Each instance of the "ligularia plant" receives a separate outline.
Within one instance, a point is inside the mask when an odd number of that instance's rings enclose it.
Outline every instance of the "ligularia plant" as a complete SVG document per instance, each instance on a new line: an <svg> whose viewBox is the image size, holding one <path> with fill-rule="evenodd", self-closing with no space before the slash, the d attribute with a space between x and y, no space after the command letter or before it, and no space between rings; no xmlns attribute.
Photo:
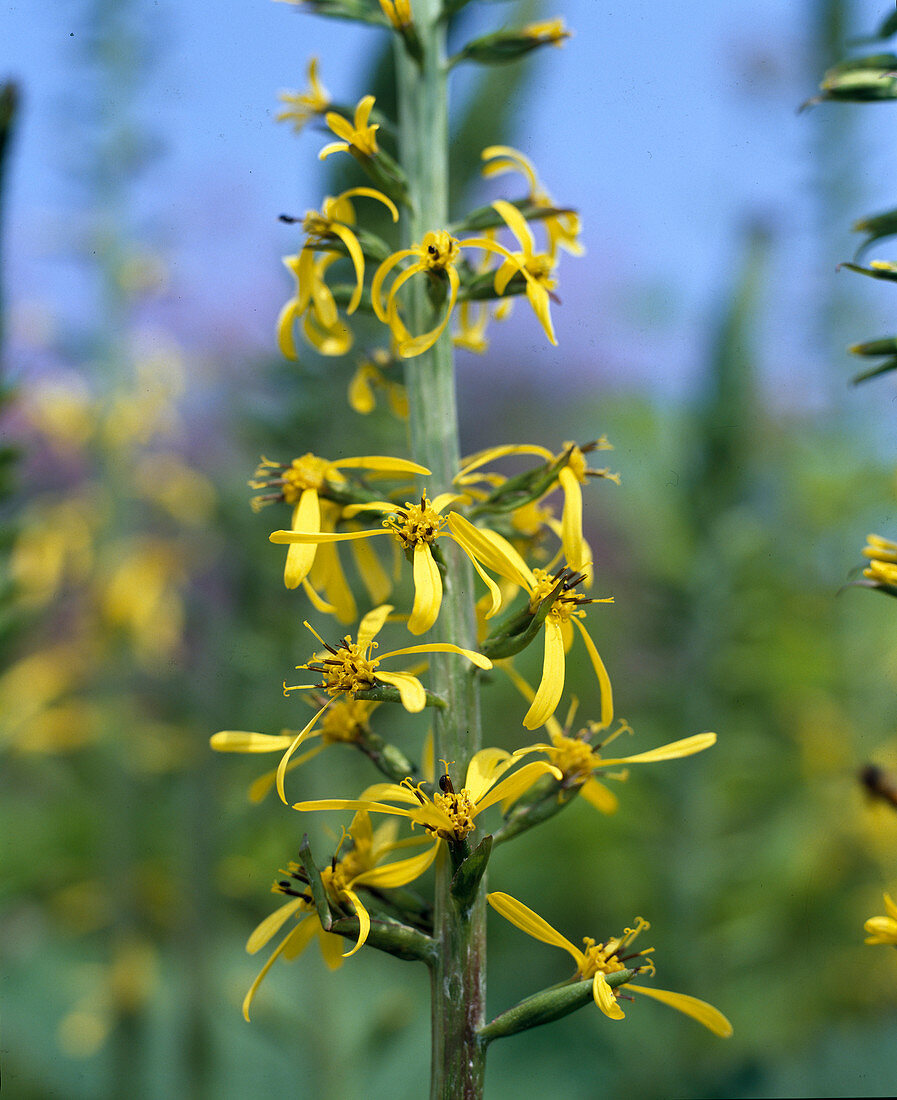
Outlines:
<svg viewBox="0 0 897 1100"><path fill-rule="evenodd" d="M515 298L526 299L516 318L554 346L560 254L583 255L578 214L550 197L528 155L482 134L481 171L509 189L508 195L466 213L449 210L448 74L455 65L505 63L570 38L561 19L488 33L446 57L446 24L469 0L305 0L302 10L366 24L394 38L397 118L388 118L366 88L355 106L338 106L320 82L317 58L309 63L309 92L285 93L281 116L298 130L318 119L335 136L317 155L353 159L371 182L325 198L302 221L295 252L284 259L295 283L276 324L276 341L287 359L300 358L302 337L322 355L344 356L356 341L351 327L360 316L382 337L357 366L348 397L356 413L371 412L378 387L408 424L410 455L355 455L345 441L333 440L334 460L317 457L298 439L293 453L262 461L251 483L275 514L269 540L286 548L284 595L310 630L309 648L298 655L299 683L283 683L300 716L282 731L220 730L211 740L216 751L277 754L250 790L254 802L277 790L289 833L309 814L322 814L343 833L334 851L316 859L307 837L296 852L287 852L274 892L287 897L248 937L251 954L278 940L243 1002L246 1017L276 959L292 960L316 937L328 966L351 965L357 952L375 950L428 966L432 976L432 1098L481 1097L489 1043L597 1004L604 1027L654 1010L628 995L630 990L685 1014L723 1038L733 1029L720 1011L691 995L642 984L656 972L651 947L630 948L650 927L644 918L601 941L586 936L582 949L526 905L499 889L486 893L491 851L548 819L579 797L603 813L615 812L620 800L601 779L625 780L628 765L662 763L713 747L715 733L693 733L665 746L608 754L606 745L631 728L614 720L605 606L613 597L597 589L594 555L583 534L583 512L595 482L618 481L617 474L588 465L592 453L611 449L607 440L496 441L475 456L460 456L453 359L455 345L482 352L490 323L506 319ZM485 986L488 905L493 917L570 956L556 983L486 1021ZM382 776L362 791L324 791L295 802L296 766L335 741L360 750ZM502 677L513 683L520 706L507 714L502 748L482 745L479 693ZM574 726L577 669L565 660L575 641L600 699L594 719ZM418 767L384 736L392 713L419 727ZM352 554L370 602L360 615L337 552ZM542 673L533 688L513 663L530 644L542 655ZM631 913L594 913L587 928L621 928ZM506 929L526 956L543 948ZM513 477L492 466L508 460L524 464ZM387 652L378 651L380 630L391 634ZM565 725L555 715L567 691Z"/></svg>

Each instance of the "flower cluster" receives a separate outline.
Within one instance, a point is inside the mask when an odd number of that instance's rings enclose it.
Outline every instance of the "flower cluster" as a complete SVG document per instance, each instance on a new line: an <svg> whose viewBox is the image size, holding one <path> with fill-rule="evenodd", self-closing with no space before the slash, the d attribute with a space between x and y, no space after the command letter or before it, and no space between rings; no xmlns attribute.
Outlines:
<svg viewBox="0 0 897 1100"><path fill-rule="evenodd" d="M452 343L483 351L488 320L506 318L514 297L525 296L550 345L557 343L553 319L559 255L582 255L576 211L555 205L526 156L505 145L483 150L484 176L521 175L525 194L495 199L458 219L420 227L427 197L413 171L421 158L403 157L393 121L376 111L374 95L364 95L352 112L335 107L319 82L316 61L309 68L310 93L290 98L282 115L298 127L320 116L335 137L318 156L347 153L374 184L348 188L302 218L303 243L285 262L296 285L276 324L277 343L286 358L297 359L295 327L321 355L342 356L354 345L348 319L364 313L389 345L367 352L349 387L350 405L361 413L372 411L375 387L386 389L395 410L410 417L415 458L368 455L330 460L306 451L285 463L263 458L251 482L254 508L289 506L268 541L286 548L285 587L302 590L319 618L304 623L320 646L299 665L301 683L283 684L284 696L301 693L314 712L277 733L227 729L214 735L211 747L223 752L279 754L279 763L252 784L255 800L275 788L282 802L298 813L353 811L355 815L332 859L318 866L307 841L273 888L290 899L258 926L247 945L253 953L293 922L246 995L244 1014L275 959L292 959L317 935L331 967L366 945L440 969L459 963L443 956L448 921L458 945L483 916L483 877L493 848L543 821L582 795L584 801L610 813L618 801L595 775L625 779L624 767L686 757L713 746L717 735L705 732L647 751L610 758L605 747L630 726L623 722L615 732L611 679L594 638L608 629L598 609L614 597L588 595L596 580L595 556L584 531L584 487L619 477L591 462L611 445L604 436L585 443L497 445L460 459L453 409L431 409L444 391L425 387ZM580 951L523 904L500 892L487 895L492 908L540 940L563 947L577 962L573 983L588 981L605 1016L622 1019L618 990L622 985L680 1009L723 1037L732 1029L721 1013L694 998L629 984L633 974L654 968L628 946L647 923ZM384 777L359 793L293 800L287 797L287 774L330 744L363 752ZM549 739L511 749L478 745L477 691L493 668L509 677L526 701L508 721L517 730L547 728ZM451 60L496 63L569 37L559 20L479 38ZM568 681L566 654L580 638L597 687L598 717L576 732L554 718ZM427 42L409 0L381 0L379 12L365 5L363 20L395 34L417 80ZM383 734L397 705L421 724L417 765ZM347 542L371 604L362 615L336 551ZM533 644L542 650L541 679L532 689L513 661ZM445 885L432 906L411 888L433 867ZM361 10L348 0L321 0L314 8L346 18ZM416 405L382 372L400 361ZM447 442L434 443L423 416L445 416ZM358 627L331 635L320 617L329 615ZM378 638L390 630L399 640L381 654ZM430 740L426 715L434 718L438 762ZM407 845L421 849L408 858L388 859ZM342 936L353 942L344 955L332 946ZM406 246L387 239L398 223ZM523 459L527 467L508 473L502 466ZM373 832L373 815L389 823Z"/></svg>

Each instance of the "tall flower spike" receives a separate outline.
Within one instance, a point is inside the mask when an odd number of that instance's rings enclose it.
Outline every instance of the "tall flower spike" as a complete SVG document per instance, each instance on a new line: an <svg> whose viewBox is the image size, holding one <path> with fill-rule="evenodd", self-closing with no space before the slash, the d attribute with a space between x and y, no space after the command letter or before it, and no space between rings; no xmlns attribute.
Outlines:
<svg viewBox="0 0 897 1100"><path fill-rule="evenodd" d="M653 973L654 967L650 961L640 965L635 962L653 952L653 947L636 952L623 953L640 933L650 927L647 921L638 917L634 928L625 930L622 935L600 943L588 937L584 939L584 951L578 948L536 913L508 894L497 892L487 895L487 901L494 910L524 932L543 943L562 948L574 959L577 968L573 980L593 979L593 1000L606 1016L615 1020L624 1019L624 1013L618 1002L619 989L640 993L663 1003L695 1019L719 1037L729 1038L733 1031L731 1023L720 1011L705 1002L687 995L633 985L628 982L614 990L606 982L606 975L628 969L639 969Z"/></svg>
<svg viewBox="0 0 897 1100"><path fill-rule="evenodd" d="M331 103L330 94L321 83L318 76L318 57L312 57L309 62L307 73L309 82L309 89L304 92L281 92L278 97L285 106L275 117L275 121L290 121L296 133L300 132L311 120L324 114Z"/></svg>
<svg viewBox="0 0 897 1100"><path fill-rule="evenodd" d="M521 271L529 284L532 278L508 250L487 237L480 237L458 240L445 230L426 233L420 244L398 251L383 261L374 276L371 289L373 308L379 320L390 327L399 355L405 358L417 356L434 345L445 329L455 304L460 286L460 278L456 266L463 248L477 248L500 255L517 271ZM424 273L433 279L446 278L449 285L449 298L443 318L432 330L413 337L400 319L397 293L406 282L418 273ZM383 285L390 272L404 260L412 257L415 261L396 276L385 299L383 295Z"/></svg>
<svg viewBox="0 0 897 1100"><path fill-rule="evenodd" d="M473 526L456 513L441 514L458 496L451 494L440 494L432 501L424 495L418 504L408 502L403 506L380 502L358 506L388 513L381 528L366 531L326 532L309 530L275 531L269 537L273 543L312 546L316 544L371 538L386 534L392 534L412 561L415 592L414 602L408 624L409 631L416 635L426 632L436 622L442 602L443 588L439 567L434 557L433 546L440 537L450 538L459 545L489 589L492 604L486 617L491 617L500 610L502 602L499 587L483 569L483 560L477 548L485 545L491 560L499 563L506 571L515 569L515 560L502 558L503 546L484 543ZM520 556L507 544L516 559ZM471 541L472 534L476 542L476 547Z"/></svg>
<svg viewBox="0 0 897 1100"><path fill-rule="evenodd" d="M383 456L361 456L332 461L307 453L286 466L264 459L249 486L256 488L271 488L277 491L254 499L253 503L256 508L279 499L293 506L292 529L307 533L322 534L321 496L326 493L327 487L342 487L346 480L341 470L353 469L400 475L430 475L427 468L407 460ZM276 539L272 536L271 541L289 543L284 578L286 587L294 588L302 584L310 598L315 599L305 583L316 559L316 542L340 541L329 532L318 539ZM346 533L346 537L359 537L356 533Z"/></svg>

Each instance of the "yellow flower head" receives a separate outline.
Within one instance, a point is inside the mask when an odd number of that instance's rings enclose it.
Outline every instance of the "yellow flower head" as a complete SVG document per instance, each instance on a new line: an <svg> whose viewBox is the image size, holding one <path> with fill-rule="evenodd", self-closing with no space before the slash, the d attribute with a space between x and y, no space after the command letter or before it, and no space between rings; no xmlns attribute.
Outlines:
<svg viewBox="0 0 897 1100"><path fill-rule="evenodd" d="M576 963L576 971L571 981L592 979L594 1001L606 1016L615 1020L624 1019L624 1013L618 1002L621 989L637 992L666 1004L695 1019L720 1037L726 1038L732 1035L732 1026L726 1017L711 1005L688 995L632 985L629 981L614 989L607 982L607 976L625 970L634 970L654 975L653 962L639 962L654 951L652 947L631 953L627 950L638 935L650 927L647 921L637 917L634 928L626 928L621 936L600 942L588 937L584 938L584 951L578 948L546 921L522 903L505 893L492 893L486 896L490 906L511 923L539 941L562 948L570 954Z"/></svg>
<svg viewBox="0 0 897 1100"><path fill-rule="evenodd" d="M292 916L297 921L272 954L248 991L243 1003L244 1018L249 1021L249 1008L261 983L278 957L291 961L299 956L316 934L324 959L330 969L334 969L363 946L370 932L370 915L358 896L358 888L388 889L406 885L424 873L433 861L435 851L388 863L382 862L394 851L419 842L395 840L395 830L389 822L374 832L367 813L362 811L356 814L333 861L320 874L332 908L358 918L358 939L350 951L341 954L339 937L322 929L310 892L308 875L300 864L291 861L271 891L292 898L262 921L248 938L246 949L252 955L269 942Z"/></svg>
<svg viewBox="0 0 897 1100"><path fill-rule="evenodd" d="M864 930L869 934L864 943L871 945L888 945L897 946L897 906L889 894L885 891L883 898L887 915L873 917L867 920L864 925Z"/></svg>
<svg viewBox="0 0 897 1100"><path fill-rule="evenodd" d="M866 539L868 544L863 551L864 556L869 559L867 566L863 569L863 576L869 579L876 586L888 588L897 588L897 544L893 541L874 534L869 534Z"/></svg>
<svg viewBox="0 0 897 1100"><path fill-rule="evenodd" d="M319 153L319 159L323 160L334 152L347 151L358 157L370 157L376 155L378 151L376 132L379 128L379 124L368 124L375 100L374 95L365 95L356 106L352 123L336 112L330 111L324 116L328 126L341 140L327 144Z"/></svg>
<svg viewBox="0 0 897 1100"><path fill-rule="evenodd" d="M379 320L390 327L399 355L404 358L417 356L434 345L445 329L454 307L460 286L460 277L455 267L463 248L477 248L500 255L511 264L513 271L521 270L521 265L507 250L488 237L481 237L458 240L445 230L426 233L420 244L398 251L383 261L374 276L371 289L373 308ZM431 330L413 337L399 317L399 304L397 293L406 282L418 273L424 273L434 279L445 278L449 285L449 297L445 313L441 321ZM409 258L414 261L393 280L388 295L383 298L383 285L390 272L404 260Z"/></svg>
<svg viewBox="0 0 897 1100"><path fill-rule="evenodd" d="M380 5L384 14L394 28L400 31L407 29L411 24L413 20L410 0L380 0Z"/></svg>
<svg viewBox="0 0 897 1100"><path fill-rule="evenodd" d="M463 787L456 792L447 768L439 782L439 789L431 796L423 790L423 784L415 784L408 778L402 784L380 783L368 788L358 800L321 800L296 803L293 808L302 811L349 808L403 817L424 828L433 838L435 848L441 839L451 843L462 843L474 828L476 817L490 807L504 801L513 802L523 795L545 773L559 779L560 773L548 762L531 762L505 776L515 763L515 758L504 750L493 748L482 750L474 755L468 767Z"/></svg>
<svg viewBox="0 0 897 1100"><path fill-rule="evenodd" d="M415 474L426 475L430 472L427 468L406 460L384 456L363 456L346 458L333 462L309 453L293 460L288 466L263 458L250 485L254 489L268 488L275 491L253 498L253 507L257 509L274 501L283 501L293 506L292 529L331 537L302 540L272 538L272 542L289 542L284 578L286 587L293 588L302 585L314 603L316 599L306 583L317 557L317 542L338 541L333 538L332 525L340 513L339 509L325 516L322 510L321 496L326 497L328 489L343 487L347 482L341 470L354 469L397 475ZM362 575L368 587L375 591L383 587L373 580L374 563L359 559ZM335 558L328 558L331 575Z"/></svg>
<svg viewBox="0 0 897 1100"><path fill-rule="evenodd" d="M404 385L387 376L386 369L397 362L385 349L376 349L371 356L362 359L349 385L348 400L351 408L362 415L366 415L372 412L376 406L375 390L385 391L390 410L399 419L408 419L408 400Z"/></svg>
<svg viewBox="0 0 897 1100"><path fill-rule="evenodd" d="M454 511L442 516L445 508L459 497L453 494L440 494L431 501L425 494L418 503L407 502L402 506L387 502L375 502L358 506L357 510L378 510L388 514L379 529L363 531L329 532L305 530L275 531L268 538L275 543L297 544L312 547L317 544L366 539L385 534L392 534L412 562L415 596L407 628L414 634L423 634L436 622L442 602L443 588L440 570L432 548L440 537L450 538L463 550L489 589L492 604L486 617L494 616L502 606L502 597L498 586L482 567L481 549L486 549L493 569L497 561L506 571L515 569L514 562L504 557L502 546L489 543L479 530ZM353 506L345 510L346 516L356 510ZM517 552L502 540L518 559Z"/></svg>
<svg viewBox="0 0 897 1100"><path fill-rule="evenodd" d="M281 92L278 97L285 106L275 117L275 121L290 121L295 132L300 132L308 122L324 113L330 105L331 97L320 81L318 75L318 57L312 57L309 62L308 71L309 89L304 92Z"/></svg>
<svg viewBox="0 0 897 1100"><path fill-rule="evenodd" d="M560 48L564 40L571 37L571 32L565 29L563 17L529 23L522 27L519 32L522 36L534 39L541 45L549 44Z"/></svg>
<svg viewBox="0 0 897 1100"><path fill-rule="evenodd" d="M284 257L283 262L296 279L296 293L282 307L276 323L277 343L284 357L293 360L299 359L293 334L295 323L302 319L304 337L320 354L329 357L337 357L346 354L353 344L352 332L339 318L336 302L324 278L329 267L342 257L332 252L317 259L312 252L304 250L297 255Z"/></svg>
<svg viewBox="0 0 897 1100"><path fill-rule="evenodd" d="M353 187L334 197L326 197L320 211L308 211L302 223L308 238L298 254L283 259L296 278L296 293L281 312L277 326L278 342L284 357L296 359L292 330L294 321L311 309L325 333L339 332L335 303L328 289L325 297L322 292L323 272L316 255L319 250L332 250L338 241L344 246L353 264L356 280L346 311L349 316L357 309L362 297L365 267L363 250L353 229L357 218L351 199L358 196L372 198L386 206L394 221L398 221L398 210L390 199L379 191L368 187ZM326 355L326 341L318 341L306 330L311 343ZM337 335L336 346L342 348L342 343ZM326 257L332 261L336 256Z"/></svg>
<svg viewBox="0 0 897 1100"><path fill-rule="evenodd" d="M554 257L558 249L562 249L573 255L582 256L586 252L579 239L581 230L580 220L575 211L558 209L554 201L539 181L535 168L531 161L521 153L509 146L496 145L485 148L481 155L485 163L481 173L488 178L509 172L517 172L524 176L529 187L528 200L536 206L557 211L543 218L549 240L549 254Z"/></svg>

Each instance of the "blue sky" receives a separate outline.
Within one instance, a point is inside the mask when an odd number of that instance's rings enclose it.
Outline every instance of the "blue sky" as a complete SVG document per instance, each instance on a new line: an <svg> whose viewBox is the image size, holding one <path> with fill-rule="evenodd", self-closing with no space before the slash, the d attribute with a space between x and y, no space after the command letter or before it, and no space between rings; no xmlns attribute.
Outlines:
<svg viewBox="0 0 897 1100"><path fill-rule="evenodd" d="M809 290L818 294L851 242L845 224L831 225L814 245L813 114L797 115L795 106L814 91L807 36L811 4L777 0L683 0L675 5L649 0L561 0L541 12L564 15L575 36L562 50L543 51L521 103L516 143L535 161L554 197L581 210L589 256L563 264L556 322L563 353L545 347L535 320L519 309L513 327L496 338L496 351L524 356L536 372L595 360L642 384L677 391L688 385L703 349L703 322L734 276L743 227L750 218L763 217L775 230L768 319L777 358L813 372L803 320ZM295 232L277 223L276 214L319 205L322 179L315 157L321 137L274 125L278 89L303 86L307 56L318 53L326 85L340 101L361 95L357 77L378 31L314 17L272 0L144 0L142 24L158 53L134 106L161 148L133 191L128 209L133 231L159 247L170 265L175 319L200 343L270 347L273 319L289 286L278 256L295 248ZM42 302L66 318L85 313L83 279L61 255L80 231L67 176L79 128L70 115L77 99L86 1L6 0L0 18L6 71L23 82L25 101L9 192L7 258L9 294L14 306ZM893 177L893 160L875 150L875 139L892 146L897 107L875 105L863 117L860 141L865 157L854 216L894 205L884 180ZM862 280L875 323L888 327L889 298L877 284ZM478 18L485 27L512 20L510 3L479 3ZM870 30L887 5L866 0L856 6L856 27ZM783 391L796 390L791 369L782 375Z"/></svg>

